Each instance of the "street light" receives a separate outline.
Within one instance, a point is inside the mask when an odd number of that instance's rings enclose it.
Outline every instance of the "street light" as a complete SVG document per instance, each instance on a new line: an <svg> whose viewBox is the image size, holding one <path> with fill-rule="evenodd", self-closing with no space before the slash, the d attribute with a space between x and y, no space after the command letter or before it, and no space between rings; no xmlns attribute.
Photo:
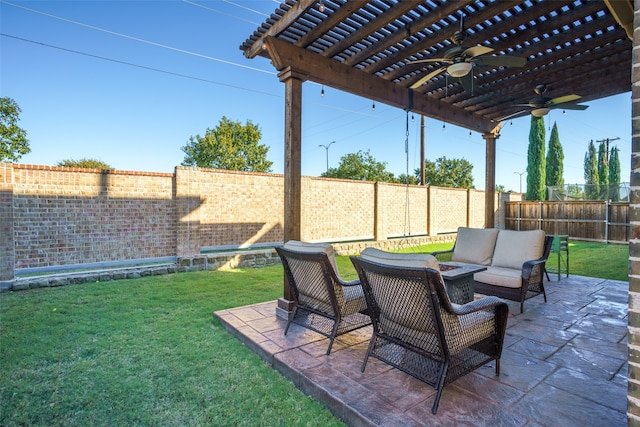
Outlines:
<svg viewBox="0 0 640 427"><path fill-rule="evenodd" d="M519 192L522 193L522 175L527 173L526 172L526 171L522 172L514 172L514 173L519 175L520 177L520 188Z"/></svg>
<svg viewBox="0 0 640 427"><path fill-rule="evenodd" d="M337 141L333 141L326 145L322 144L319 145L319 147L324 147L326 151L326 170L328 174L329 163L328 160L328 151L330 146L336 142Z"/></svg>

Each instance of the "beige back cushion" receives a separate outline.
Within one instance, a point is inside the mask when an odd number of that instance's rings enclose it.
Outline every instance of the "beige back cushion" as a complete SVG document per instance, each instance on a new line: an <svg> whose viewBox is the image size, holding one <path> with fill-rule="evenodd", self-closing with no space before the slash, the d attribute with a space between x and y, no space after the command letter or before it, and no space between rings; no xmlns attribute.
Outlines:
<svg viewBox="0 0 640 427"><path fill-rule="evenodd" d="M516 231L512 230L501 230L498 236L494 253L492 266L508 268L521 269L524 262L539 259L543 253L545 234L543 230Z"/></svg>
<svg viewBox="0 0 640 427"><path fill-rule="evenodd" d="M398 267L425 268L431 268L439 271L439 264L437 260L434 256L427 254L414 254L392 253L369 247L364 249L360 255L362 258L372 262Z"/></svg>
<svg viewBox="0 0 640 427"><path fill-rule="evenodd" d="M310 243L293 240L289 240L284 244L284 248L292 251L308 253L317 253L322 252L326 253L333 268L335 273L339 276L339 270L338 270L335 258L335 252L332 245L323 243Z"/></svg>
<svg viewBox="0 0 640 427"><path fill-rule="evenodd" d="M494 254L494 249L499 230L494 228L483 229L475 228L459 227L453 254L452 261L460 262L483 265L491 265Z"/></svg>

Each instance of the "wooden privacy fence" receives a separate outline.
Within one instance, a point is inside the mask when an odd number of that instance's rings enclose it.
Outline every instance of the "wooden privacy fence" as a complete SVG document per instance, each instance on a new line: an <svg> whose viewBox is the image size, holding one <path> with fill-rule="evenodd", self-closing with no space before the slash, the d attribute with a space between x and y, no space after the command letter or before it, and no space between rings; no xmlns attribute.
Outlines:
<svg viewBox="0 0 640 427"><path fill-rule="evenodd" d="M507 229L519 230L542 229L548 234L567 234L573 239L603 242L621 243L628 242L630 238L629 207L629 202L593 201L566 201L556 202L521 201L517 202L505 202L505 225Z"/></svg>

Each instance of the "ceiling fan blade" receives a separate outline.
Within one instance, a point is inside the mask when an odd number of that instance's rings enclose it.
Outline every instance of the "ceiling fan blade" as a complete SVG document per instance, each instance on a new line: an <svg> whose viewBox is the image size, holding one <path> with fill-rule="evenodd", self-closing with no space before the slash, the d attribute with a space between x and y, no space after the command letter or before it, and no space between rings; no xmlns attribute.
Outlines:
<svg viewBox="0 0 640 427"><path fill-rule="evenodd" d="M530 112L526 110L522 110L515 113L493 120L499 122L513 118L517 116L523 116L529 113Z"/></svg>
<svg viewBox="0 0 640 427"><path fill-rule="evenodd" d="M449 60L446 58L432 58L428 59L418 60L408 62L407 65L417 64L424 63L428 63L445 62L449 63L453 62Z"/></svg>
<svg viewBox="0 0 640 427"><path fill-rule="evenodd" d="M526 58L506 55L498 55L496 56L485 56L473 59L473 62L479 65L497 66L512 67L523 67L526 63Z"/></svg>
<svg viewBox="0 0 640 427"><path fill-rule="evenodd" d="M442 66L425 76L421 78L409 87L412 89L416 89L417 88L432 78L435 77L439 74L445 70L446 70L447 66Z"/></svg>
<svg viewBox="0 0 640 427"><path fill-rule="evenodd" d="M492 50L494 49L483 46L475 46L464 50L461 54L461 56L465 57L469 57L473 58L494 51Z"/></svg>
<svg viewBox="0 0 640 427"><path fill-rule="evenodd" d="M568 95L555 98L552 99L547 102L547 105L551 106L573 101L577 100L581 98L582 97L577 95L573 94L572 95Z"/></svg>
<svg viewBox="0 0 640 427"><path fill-rule="evenodd" d="M469 73L459 78L459 80L464 89L464 91L468 94L473 94L473 73Z"/></svg>
<svg viewBox="0 0 640 427"><path fill-rule="evenodd" d="M556 109L575 110L585 110L589 107L587 105L575 104L565 104L561 105L556 105L549 107L552 109Z"/></svg>

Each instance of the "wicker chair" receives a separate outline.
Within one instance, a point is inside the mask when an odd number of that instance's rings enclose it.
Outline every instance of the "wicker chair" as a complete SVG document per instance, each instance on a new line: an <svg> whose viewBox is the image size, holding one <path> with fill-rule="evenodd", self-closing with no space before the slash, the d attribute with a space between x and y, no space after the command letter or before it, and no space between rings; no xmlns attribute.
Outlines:
<svg viewBox="0 0 640 427"><path fill-rule="evenodd" d="M286 277L293 291L294 303L293 311L289 317L284 333L286 335L292 322L298 324L321 334L329 338L329 344L326 354L330 354L334 340L338 336L372 324L367 311L367 306L359 280L346 282L339 277L332 245L306 243L295 241L289 241L284 246L275 248L282 261Z"/></svg>
<svg viewBox="0 0 640 427"><path fill-rule="evenodd" d="M508 305L500 298L489 296L463 305L451 304L439 272L430 268L403 267L373 262L361 257L350 257L360 277L373 323L373 334L361 370L365 370L368 358L372 356L401 370L434 387L437 391L431 412L436 413L444 386L495 359L496 376L500 374L500 360L508 314Z"/></svg>

